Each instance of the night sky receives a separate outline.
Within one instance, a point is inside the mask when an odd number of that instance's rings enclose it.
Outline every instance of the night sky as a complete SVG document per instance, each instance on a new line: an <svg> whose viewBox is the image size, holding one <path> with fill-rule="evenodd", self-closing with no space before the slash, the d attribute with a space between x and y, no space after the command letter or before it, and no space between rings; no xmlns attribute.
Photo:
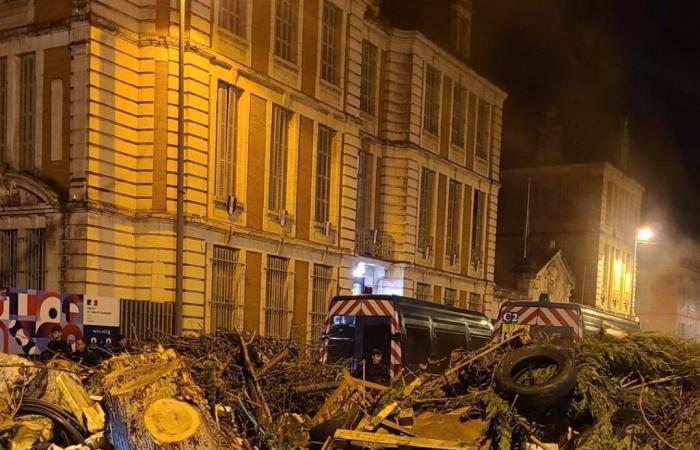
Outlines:
<svg viewBox="0 0 700 450"><path fill-rule="evenodd" d="M700 241L700 57L700 1L670 0L476 0L473 21L472 56L474 67L509 93L505 108L503 151L503 164L506 168L526 164L528 156L537 150L537 138L547 116L556 118L569 138L565 143L565 159L570 162L605 160L616 162L624 121L628 117L631 140L629 172L646 188L642 219L669 236L681 232Z"/></svg>

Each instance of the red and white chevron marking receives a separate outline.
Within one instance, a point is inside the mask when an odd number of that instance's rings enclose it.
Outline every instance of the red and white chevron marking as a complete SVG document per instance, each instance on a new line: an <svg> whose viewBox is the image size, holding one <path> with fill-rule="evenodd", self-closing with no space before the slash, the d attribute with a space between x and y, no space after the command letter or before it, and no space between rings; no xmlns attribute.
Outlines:
<svg viewBox="0 0 700 450"><path fill-rule="evenodd" d="M504 306L501 310L496 326L495 333L500 334L503 323L510 323L524 325L555 326L570 327L574 329L575 334L578 338L582 338L582 329L577 310L566 308L555 308L543 306ZM504 320L514 315L518 315L516 320Z"/></svg>
<svg viewBox="0 0 700 450"><path fill-rule="evenodd" d="M326 317L324 325L326 333L330 332L333 316L377 316L390 318L391 333L394 334L400 331L398 316L398 312L394 306L393 302L388 300L360 299L355 300L349 300L337 301L333 303ZM400 343L392 339L390 351L390 369L392 376L400 369L402 353ZM321 351L321 360L325 363L327 356L327 342L324 342Z"/></svg>

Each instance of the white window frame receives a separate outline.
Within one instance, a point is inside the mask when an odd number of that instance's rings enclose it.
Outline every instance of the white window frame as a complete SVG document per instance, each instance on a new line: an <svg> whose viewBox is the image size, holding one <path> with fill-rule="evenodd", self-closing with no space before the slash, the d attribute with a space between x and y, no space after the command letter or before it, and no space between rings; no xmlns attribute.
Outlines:
<svg viewBox="0 0 700 450"><path fill-rule="evenodd" d="M239 91L233 86L220 80L217 87L216 145L215 158L214 196L216 202L227 202L229 196L235 196L237 144L238 118L238 107Z"/></svg>
<svg viewBox="0 0 700 450"><path fill-rule="evenodd" d="M360 110L371 115L376 115L377 76L378 58L379 51L378 47L367 40L363 40L362 46L361 67L360 96Z"/></svg>
<svg viewBox="0 0 700 450"><path fill-rule="evenodd" d="M469 97L469 93L466 88L458 84L455 84L453 90L452 124L451 129L451 144L463 150L466 146L467 136L466 129Z"/></svg>
<svg viewBox="0 0 700 450"><path fill-rule="evenodd" d="M484 100L482 99L478 99L476 111L476 117L475 150L474 152L476 157L484 160L488 160L490 152L492 105Z"/></svg>
<svg viewBox="0 0 700 450"><path fill-rule="evenodd" d="M448 193L446 229L446 246L445 257L453 262L449 263L452 265L456 264L459 259L460 253L461 221L462 211L461 207L462 201L462 192L463 188L462 184L456 180L451 179L449 183Z"/></svg>
<svg viewBox="0 0 700 450"><path fill-rule="evenodd" d="M273 39L272 43L274 56L291 64L297 66L299 58L299 23L300 19L299 14L301 0L275 0L275 11L273 17L274 26Z"/></svg>
<svg viewBox="0 0 700 450"><path fill-rule="evenodd" d="M314 216L315 222L322 224L330 220L331 210L331 197L334 144L336 131L320 124L318 128L318 133L316 151L316 167L315 182L314 205Z"/></svg>
<svg viewBox="0 0 700 450"><path fill-rule="evenodd" d="M335 86L339 86L341 77L340 78L342 51L343 10L328 0L324 0L322 5L321 24L321 44L319 56L320 58L320 70L319 72L321 80Z"/></svg>
<svg viewBox="0 0 700 450"><path fill-rule="evenodd" d="M268 208L273 211L277 211L286 210L287 200L287 173L289 165L290 135L292 117L292 113L288 110L278 105L273 104L272 109L272 117L269 159Z"/></svg>
<svg viewBox="0 0 700 450"><path fill-rule="evenodd" d="M420 252L424 252L428 247L428 252L432 253L434 246L434 233L433 218L435 210L435 185L437 176L436 172L426 167L421 167L421 174L419 200L419 214L417 238L417 246Z"/></svg>
<svg viewBox="0 0 700 450"><path fill-rule="evenodd" d="M219 27L233 34L242 38L247 39L248 18L248 0L221 0L215 3L218 3L218 8L217 23Z"/></svg>
<svg viewBox="0 0 700 450"><path fill-rule="evenodd" d="M423 125L424 131L433 135L438 136L440 127L440 114L442 82L442 73L436 68L430 64L426 64L425 75L425 84L424 106Z"/></svg>

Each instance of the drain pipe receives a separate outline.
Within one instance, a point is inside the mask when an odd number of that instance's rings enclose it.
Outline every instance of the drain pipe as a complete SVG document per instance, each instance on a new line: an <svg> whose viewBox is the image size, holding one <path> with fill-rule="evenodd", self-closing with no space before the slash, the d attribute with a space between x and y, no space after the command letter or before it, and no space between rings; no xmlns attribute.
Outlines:
<svg viewBox="0 0 700 450"><path fill-rule="evenodd" d="M177 173L176 239L176 277L173 331L176 336L182 335L183 327L183 303L184 229L184 58L185 8L186 0L179 0L179 51L178 100Z"/></svg>

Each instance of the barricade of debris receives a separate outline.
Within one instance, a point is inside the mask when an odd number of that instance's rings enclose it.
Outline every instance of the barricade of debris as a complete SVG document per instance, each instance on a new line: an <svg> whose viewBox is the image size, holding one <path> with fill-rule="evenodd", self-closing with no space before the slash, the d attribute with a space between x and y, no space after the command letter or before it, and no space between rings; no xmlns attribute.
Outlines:
<svg viewBox="0 0 700 450"><path fill-rule="evenodd" d="M352 377L342 364L318 364L309 350L285 341L229 333L161 339L141 347L137 352L111 358L94 371L59 359L43 364L16 356L0 355L0 447L22 450L36 448L107 449L182 449L415 448L492 450L547 449L700 449L700 344L645 332L623 337L599 336L566 346L550 342L532 342L520 333L491 341L486 347L470 352L454 351L442 373L399 373L387 387Z"/></svg>

